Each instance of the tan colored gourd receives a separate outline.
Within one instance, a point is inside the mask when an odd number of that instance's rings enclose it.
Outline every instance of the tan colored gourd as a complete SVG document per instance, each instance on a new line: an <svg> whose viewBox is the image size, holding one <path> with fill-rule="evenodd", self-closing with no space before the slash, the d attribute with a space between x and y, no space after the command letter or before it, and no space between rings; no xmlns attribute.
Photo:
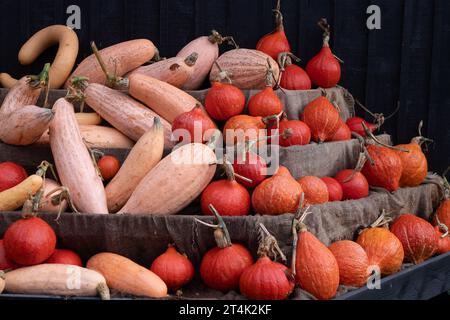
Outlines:
<svg viewBox="0 0 450 320"><path fill-rule="evenodd" d="M139 74L134 74L129 77L129 94L136 99L142 102L159 115L171 123L181 114L191 111L195 106L200 104L194 97L183 91L169 84L147 76Z"/></svg>
<svg viewBox="0 0 450 320"><path fill-rule="evenodd" d="M32 63L47 49L55 44L59 45L56 56L50 67L49 73L50 89L58 89L63 86L70 74L75 64L78 55L79 45L78 37L75 31L64 25L52 25L41 30L34 34L22 47L18 55L19 62L23 65L28 65Z"/></svg>
<svg viewBox="0 0 450 320"><path fill-rule="evenodd" d="M78 124L81 125L100 125L102 121L101 117L96 113L94 112L92 113L76 113L75 116Z"/></svg>
<svg viewBox="0 0 450 320"><path fill-rule="evenodd" d="M50 123L53 118L53 114L51 110L31 105L29 106L25 106L9 114L0 111L0 140L8 144L20 146L25 146L30 145L38 141L45 131L48 130Z"/></svg>
<svg viewBox="0 0 450 320"><path fill-rule="evenodd" d="M27 199L29 199L30 195L35 195L41 188L43 184L43 178L37 175L31 175L26 179L22 182L16 186L7 190L0 192L0 211L14 211L21 208L24 204Z"/></svg>
<svg viewBox="0 0 450 320"><path fill-rule="evenodd" d="M135 190L126 204L119 212L121 214L139 214L168 215L175 214L190 204L193 200L197 198L211 181L215 175L217 158L213 150L209 147L202 144L195 143L193 144L188 144L174 150L170 155L165 158L145 176Z"/></svg>
<svg viewBox="0 0 450 320"><path fill-rule="evenodd" d="M142 39L138 39L120 43L101 50L99 52L108 70L114 71L116 76L121 77L127 73L139 67L153 58L156 52L156 48L150 40ZM68 88L70 84L70 79L81 76L89 78L90 83L107 84L107 79L98 62L94 54L92 54L81 62L69 78L64 87Z"/></svg>
<svg viewBox="0 0 450 320"><path fill-rule="evenodd" d="M104 277L98 272L72 265L52 264L42 264L40 265L22 268L5 273L5 291L11 293L17 294L40 295L72 296L83 297L93 297L98 295L104 300L110 300L110 293Z"/></svg>
<svg viewBox="0 0 450 320"><path fill-rule="evenodd" d="M50 144L53 156L61 183L68 188L74 204L80 212L100 214L108 214L106 202L106 196L103 183L94 165L93 160L82 138L75 116L73 105L63 98L61 98L54 104L53 109L55 116L50 127Z"/></svg>
<svg viewBox="0 0 450 320"><path fill-rule="evenodd" d="M163 298L167 296L167 286L155 273L139 265L127 258L114 253L100 253L90 258L87 264L87 268L98 272L104 276L108 286L112 289L128 294L141 297L159 298Z"/></svg>
<svg viewBox="0 0 450 320"><path fill-rule="evenodd" d="M153 126L154 118L158 116L157 114L132 98L120 92L99 84L91 84L84 90L85 99L86 103L100 115L104 119L118 130L134 141L137 141ZM162 119L161 120L164 130L165 148L171 148L175 144L171 141L172 129L170 123Z"/></svg>
<svg viewBox="0 0 450 320"><path fill-rule="evenodd" d="M79 125L80 132L83 139L90 148L120 149L131 149L134 145L134 141L133 141L119 131L114 128L102 126L92 125ZM49 133L48 131L41 136L41 138L34 144L40 146L46 146L50 144L49 137Z"/></svg>
<svg viewBox="0 0 450 320"><path fill-rule="evenodd" d="M140 67L135 70L128 75L129 76L136 74L142 74L154 78L172 85L178 88L181 88L193 74L195 69L194 68L199 54L195 53L190 54L187 58L175 57L157 62L149 65Z"/></svg>
<svg viewBox="0 0 450 320"><path fill-rule="evenodd" d="M106 193L109 212L116 212L123 207L143 178L158 164L162 157L164 150L164 132L159 118L155 118L154 126L146 133L142 136L130 152L119 171L111 182L106 186Z"/></svg>

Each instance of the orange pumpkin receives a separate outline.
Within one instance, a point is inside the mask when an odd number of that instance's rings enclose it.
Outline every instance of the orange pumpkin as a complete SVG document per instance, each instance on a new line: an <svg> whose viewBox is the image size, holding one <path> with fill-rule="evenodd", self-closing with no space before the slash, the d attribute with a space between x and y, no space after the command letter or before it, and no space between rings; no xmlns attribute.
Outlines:
<svg viewBox="0 0 450 320"><path fill-rule="evenodd" d="M298 237L298 241L296 253L296 280L302 288L313 295L318 299L323 300L327 300L332 298L336 295L339 284L339 268L338 263L332 252L311 233L305 228L301 229Z"/></svg>
<svg viewBox="0 0 450 320"><path fill-rule="evenodd" d="M363 247L367 254L369 259L369 264L372 265L378 266L382 275L390 275L400 270L404 259L404 252L402 244L396 236L386 228L375 227L366 229L360 234L356 242Z"/></svg>
<svg viewBox="0 0 450 320"><path fill-rule="evenodd" d="M367 254L361 246L355 242L346 240L338 241L329 246L329 248L337 260L339 267L340 284L342 285L354 287L361 287L368 282L369 270L369 260Z"/></svg>
<svg viewBox="0 0 450 320"><path fill-rule="evenodd" d="M252 197L252 202L254 210L259 214L264 215L279 215L289 213L295 213L298 208L300 198L303 191L299 183L293 178L288 169L284 167L280 167L275 175L272 177L263 181L254 191Z"/></svg>
<svg viewBox="0 0 450 320"><path fill-rule="evenodd" d="M323 182L320 178L312 176L307 176L298 180L298 182L301 186L305 194L305 198L306 204L310 205L314 205L326 203L329 201L329 195L328 188L325 182Z"/></svg>
<svg viewBox="0 0 450 320"><path fill-rule="evenodd" d="M264 122L262 117L254 117L246 115L239 115L233 117L227 121L224 127L224 136L226 145L231 145L234 143L262 139L266 136L266 125Z"/></svg>
<svg viewBox="0 0 450 320"><path fill-rule="evenodd" d="M322 143L332 139L338 130L341 124L340 119L340 115L336 108L331 103L326 97L322 96L309 103L304 109L302 117L304 122L310 127L313 139L315 142Z"/></svg>
<svg viewBox="0 0 450 320"><path fill-rule="evenodd" d="M422 138L418 137L413 139L410 144L406 144L398 145L397 147L402 149L409 150L409 153L400 151L395 151L399 156L402 162L403 170L400 181L400 187L414 187L418 186L423 183L427 175L428 171L428 163L425 155L422 150L421 145Z"/></svg>

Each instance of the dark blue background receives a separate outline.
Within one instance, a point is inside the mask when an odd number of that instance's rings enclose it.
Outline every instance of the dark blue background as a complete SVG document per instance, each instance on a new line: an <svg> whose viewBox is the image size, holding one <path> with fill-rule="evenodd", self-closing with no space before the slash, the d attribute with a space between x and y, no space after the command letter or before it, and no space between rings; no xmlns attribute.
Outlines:
<svg viewBox="0 0 450 320"><path fill-rule="evenodd" d="M306 63L321 47L321 31L315 26L319 17L327 17L333 28L332 47L336 54L344 60L342 85L374 111L388 114L396 108L397 101L401 101L401 112L384 126L384 130L392 134L397 142L406 142L415 135L419 120L425 120L425 133L436 141L434 148L430 150L431 169L441 172L450 164L450 131L448 127L450 114L450 1L446 0L283 0L282 5L287 33L294 51ZM164 56L174 55L186 43L197 36L207 34L213 27L225 35L233 35L241 47L254 47L259 37L272 29L272 8L276 0L152 0L148 1L128 0L97 0L91 1L61 0L1 0L0 5L0 71L10 72L16 75L37 71L46 59L51 59L51 52L32 68L21 67L17 61L17 52L26 39L39 29L54 23L66 23L66 8L72 4L80 5L82 12L82 29L77 31L81 42L80 59L90 53L89 41L94 39L101 48L126 39L145 37L155 42ZM380 5L382 14L382 30L369 31L366 27L366 8L372 4Z"/></svg>

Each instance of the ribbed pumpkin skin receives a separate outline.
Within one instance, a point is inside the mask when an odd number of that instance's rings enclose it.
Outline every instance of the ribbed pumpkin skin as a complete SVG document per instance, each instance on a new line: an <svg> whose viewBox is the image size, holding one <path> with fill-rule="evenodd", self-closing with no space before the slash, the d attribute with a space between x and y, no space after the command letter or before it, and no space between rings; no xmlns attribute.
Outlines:
<svg viewBox="0 0 450 320"><path fill-rule="evenodd" d="M256 49L265 53L270 56L275 60L277 60L280 53L286 52L290 52L291 48L283 27L271 33L264 36L259 40L257 44Z"/></svg>
<svg viewBox="0 0 450 320"><path fill-rule="evenodd" d="M324 177L323 176L322 181L324 181L327 186L329 194L329 201L331 202L338 201L342 201L343 197L343 190L341 185L336 179L329 177Z"/></svg>
<svg viewBox="0 0 450 320"><path fill-rule="evenodd" d="M205 100L205 108L209 115L214 119L220 121L224 121L228 120L232 117L240 114L244 111L245 105L245 96L241 90L234 86L230 84L223 83L217 82L213 82L212 87L206 95Z"/></svg>
<svg viewBox="0 0 450 320"><path fill-rule="evenodd" d="M277 173L272 177L263 181L254 191L252 195L252 202L254 210L259 214L264 215L280 215L288 213L294 213L297 211L301 195L303 191L299 183L293 178L288 169L284 167L280 167Z"/></svg>
<svg viewBox="0 0 450 320"><path fill-rule="evenodd" d="M308 145L311 141L311 131L309 127L303 122L298 120L282 120L279 125L279 132L280 136L279 141L280 146L284 147ZM288 134L289 131L292 134Z"/></svg>
<svg viewBox="0 0 450 320"><path fill-rule="evenodd" d="M240 278L240 290L243 295L252 300L285 300L293 291L295 284L288 279L286 275L288 268L282 264L272 261L267 257L262 257L252 266L245 271Z"/></svg>
<svg viewBox="0 0 450 320"><path fill-rule="evenodd" d="M278 63L269 56L262 52L257 50L245 49L236 49L223 53L217 60L217 62L221 68L229 73L234 85L241 89L264 89L266 86L266 76L268 64L267 59L269 60L273 70L274 79L278 79L280 73ZM215 64L212 68L210 75L210 80L214 82L217 78L220 71Z"/></svg>
<svg viewBox="0 0 450 320"><path fill-rule="evenodd" d="M197 106L192 111L181 114L176 117L172 125L172 130L174 134L178 130L185 130L189 133L190 137L179 137L179 142L183 141L185 143L202 143L207 142L211 138L212 130L217 129L215 124L204 112L201 107ZM200 129L201 135L197 134L196 130Z"/></svg>
<svg viewBox="0 0 450 320"><path fill-rule="evenodd" d="M332 53L330 47L324 46L321 50L316 56L311 59L307 65L306 70L311 79L312 82L319 87L326 88L330 88L336 86L340 80L341 74L341 68L339 63Z"/></svg>
<svg viewBox="0 0 450 320"><path fill-rule="evenodd" d="M312 233L306 231L301 233L300 231L296 256L296 280L302 288L320 300L328 300L332 298L336 295L339 284L339 268L336 259L330 250L315 237Z"/></svg>
<svg viewBox="0 0 450 320"><path fill-rule="evenodd" d="M151 266L150 270L160 277L166 284L169 289L175 291L192 281L195 272L194 267L191 261L185 256L179 253L174 247L170 246L166 252L155 259Z"/></svg>
<svg viewBox="0 0 450 320"><path fill-rule="evenodd" d="M391 232L387 229L383 228L367 228L358 237L357 242L366 252L369 259L369 264L379 266L382 275L390 275L400 270L404 259L404 252L402 244L398 238Z"/></svg>
<svg viewBox="0 0 450 320"><path fill-rule="evenodd" d="M400 181L400 187L414 187L418 186L423 183L427 175L428 171L428 163L426 157L421 148L419 144L412 142L414 143L409 144L399 145L396 147L404 149L411 151L409 153L398 151L396 151L402 162L403 168L402 175Z"/></svg>
<svg viewBox="0 0 450 320"><path fill-rule="evenodd" d="M354 170L343 170L336 175L335 178L341 185L343 192L343 200L356 200L364 198L369 195L369 185L367 180L364 175L357 171L354 176L351 180L346 182L347 179L353 174Z"/></svg>
<svg viewBox="0 0 450 320"><path fill-rule="evenodd" d="M300 67L294 64L289 64L291 65L286 65L280 83L281 87L287 90L310 90L312 86L311 80L306 72Z"/></svg>
<svg viewBox="0 0 450 320"><path fill-rule="evenodd" d="M333 138L339 127L340 121L340 117L339 113L336 109L330 102L327 98L322 96L316 99L306 106L303 112L303 120L308 126L311 130L313 140L317 142L322 143Z"/></svg>
<svg viewBox="0 0 450 320"><path fill-rule="evenodd" d="M444 200L438 209L436 213L437 217L438 217L440 222L444 224L450 228L450 200Z"/></svg>
<svg viewBox="0 0 450 320"><path fill-rule="evenodd" d="M338 129L333 137L332 137L331 141L335 142L340 141L346 141L351 140L352 136L352 133L350 129L346 123L344 121L340 120L340 124Z"/></svg>
<svg viewBox="0 0 450 320"><path fill-rule="evenodd" d="M272 87L268 87L263 90L255 95L251 97L248 103L248 107L249 115L263 117L267 117L280 114L283 110L283 105L281 101L275 93Z"/></svg>
<svg viewBox="0 0 450 320"><path fill-rule="evenodd" d="M246 141L250 140L254 140L265 137L266 133L264 130L266 127L261 117L254 117L246 115L237 115L228 120L225 125L223 130L224 134L225 141L227 145L232 145L233 141L236 143L242 143L245 141L237 141L239 135L237 134L241 129L244 134ZM262 141L257 144L265 143L265 141ZM234 140L232 139L234 135Z"/></svg>
<svg viewBox="0 0 450 320"><path fill-rule="evenodd" d="M397 191L400 186L400 179L402 175L403 168L402 161L395 151L392 150L385 147L373 145L368 145L367 149L374 162L374 166L367 160L361 172L367 179L371 186L380 187L392 192Z"/></svg>
<svg viewBox="0 0 450 320"><path fill-rule="evenodd" d="M406 260L415 264L419 264L432 257L438 248L438 238L436 237L436 233L432 225L428 222L416 216L409 214L405 214L398 218L391 226L391 232L402 242Z"/></svg>
<svg viewBox="0 0 450 320"><path fill-rule="evenodd" d="M203 215L213 215L208 206L212 204L222 216L243 216L248 215L250 211L251 201L250 195L246 188L235 181L223 180L212 182L203 192L201 198L201 207Z"/></svg>
<svg viewBox="0 0 450 320"><path fill-rule="evenodd" d="M342 285L354 287L361 287L367 283L369 272L369 260L365 251L360 245L352 241L344 240L336 242L329 246L330 250L336 258L339 268L340 284Z"/></svg>
<svg viewBox="0 0 450 320"><path fill-rule="evenodd" d="M438 248L436 253L440 255L440 254L444 254L448 252L450 252L450 236L446 236L445 238L441 238L441 237L443 234L438 226L435 227L436 234L438 238Z"/></svg>
<svg viewBox="0 0 450 320"><path fill-rule="evenodd" d="M307 176L298 180L298 182L302 188L305 194L305 200L307 204L312 205L322 204L329 201L329 194L327 185L320 178L311 176Z"/></svg>
<svg viewBox="0 0 450 320"><path fill-rule="evenodd" d="M245 270L253 265L253 259L249 251L243 246L239 244L233 244L232 246L222 249L218 247L212 249L206 253L203 257L200 268L200 273L203 281L208 287L225 293L239 288L239 281L242 274Z"/></svg>

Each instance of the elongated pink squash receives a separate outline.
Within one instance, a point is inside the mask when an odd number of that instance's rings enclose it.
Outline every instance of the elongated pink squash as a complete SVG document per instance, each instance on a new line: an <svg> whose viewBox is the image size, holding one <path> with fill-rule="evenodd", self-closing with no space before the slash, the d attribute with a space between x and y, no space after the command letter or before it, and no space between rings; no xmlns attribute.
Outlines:
<svg viewBox="0 0 450 320"><path fill-rule="evenodd" d="M126 204L119 212L119 214L143 214L166 215L175 214L190 204L193 200L197 198L213 178L216 171L216 165L217 159L213 150L209 147L202 144L195 143L193 144L188 144L174 150L170 155L165 158L145 176L135 190Z"/></svg>
<svg viewBox="0 0 450 320"><path fill-rule="evenodd" d="M154 124L154 118L159 115L148 108L125 94L102 85L98 84L90 84L84 92L86 103L100 115L104 119L118 130L134 141L138 141ZM161 119L164 130L165 144L165 148L172 148L174 144L171 140L172 131L171 124L165 120Z"/></svg>
<svg viewBox="0 0 450 320"><path fill-rule="evenodd" d="M116 74L116 76L120 77L142 65L153 58L157 49L150 40L144 39L137 39L120 43L103 49L99 51L100 55L105 63L107 70ZM106 77L101 68L94 54L92 54L81 62L65 83L65 89L70 85L70 79L81 76L89 78L90 83L106 84Z"/></svg>
<svg viewBox="0 0 450 320"><path fill-rule="evenodd" d="M69 189L71 196L76 207L80 212L100 214L108 214L105 190L101 179L94 165L90 154L82 138L75 116L73 105L63 98L61 98L54 104L53 109L55 116L50 127L50 143L52 152L58 173L62 184Z"/></svg>

